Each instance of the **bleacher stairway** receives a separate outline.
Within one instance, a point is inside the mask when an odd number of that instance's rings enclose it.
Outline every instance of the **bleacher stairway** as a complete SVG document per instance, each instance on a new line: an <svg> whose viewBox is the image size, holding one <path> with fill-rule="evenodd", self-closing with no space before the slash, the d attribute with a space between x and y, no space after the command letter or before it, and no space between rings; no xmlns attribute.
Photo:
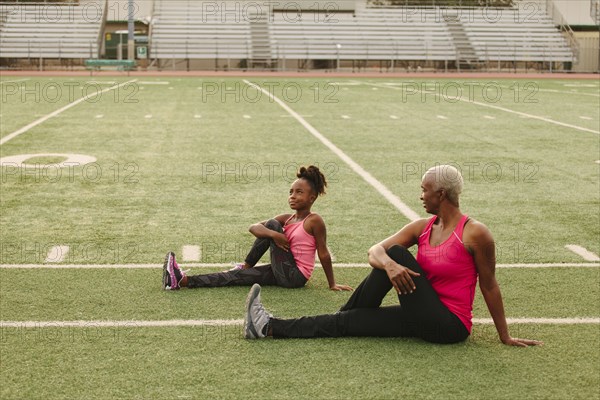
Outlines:
<svg viewBox="0 0 600 400"><path fill-rule="evenodd" d="M247 15L250 22L251 46L251 63L250 67L256 68L257 67L270 68L272 61L272 53L269 29L269 15L265 12L260 12Z"/></svg>
<svg viewBox="0 0 600 400"><path fill-rule="evenodd" d="M448 26L448 29L453 39L456 50L456 60L458 68L473 69L480 65L479 58L474 47L471 42L465 30L460 18L449 17L445 19Z"/></svg>

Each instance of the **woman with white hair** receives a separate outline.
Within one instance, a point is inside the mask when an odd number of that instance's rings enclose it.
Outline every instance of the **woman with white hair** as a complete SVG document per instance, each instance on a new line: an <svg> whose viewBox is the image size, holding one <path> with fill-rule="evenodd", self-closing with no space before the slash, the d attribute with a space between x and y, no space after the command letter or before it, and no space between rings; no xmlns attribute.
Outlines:
<svg viewBox="0 0 600 400"><path fill-rule="evenodd" d="M334 314L283 320L275 318L265 310L260 300L260 285L254 285L248 295L244 328L246 338L259 338L270 336L277 338L304 338L349 336L416 337L435 343L457 343L467 339L472 329L472 309L477 280L502 344L526 347L542 343L535 340L513 338L509 333L500 289L495 277L495 246L492 235L486 226L462 213L459 207L459 198L463 185L463 178L457 169L447 164L430 168L422 178L420 198L427 213L432 214L431 218L418 220L408 224L395 234L370 248L368 254L369 263L374 268L354 292L346 304ZM382 300L393 287L399 296L399 305L381 307ZM416 244L418 248L416 259L407 249Z"/></svg>

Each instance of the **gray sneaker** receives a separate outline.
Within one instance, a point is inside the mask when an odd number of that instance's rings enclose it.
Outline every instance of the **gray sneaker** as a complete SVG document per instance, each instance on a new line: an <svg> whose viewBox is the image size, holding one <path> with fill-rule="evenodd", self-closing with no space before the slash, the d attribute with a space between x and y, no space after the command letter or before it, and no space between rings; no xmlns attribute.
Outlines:
<svg viewBox="0 0 600 400"><path fill-rule="evenodd" d="M252 339L263 338L267 335L262 331L268 323L272 315L266 311L261 302L260 295L261 288L259 284L254 284L251 288L246 300L246 312L244 322L244 337L247 339Z"/></svg>

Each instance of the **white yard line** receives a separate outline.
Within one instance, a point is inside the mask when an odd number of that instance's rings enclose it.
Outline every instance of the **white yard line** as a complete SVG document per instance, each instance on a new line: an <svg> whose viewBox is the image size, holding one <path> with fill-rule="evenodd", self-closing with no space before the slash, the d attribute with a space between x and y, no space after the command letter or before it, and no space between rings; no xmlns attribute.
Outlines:
<svg viewBox="0 0 600 400"><path fill-rule="evenodd" d="M0 264L0 269L158 269L162 268L162 261L155 263L123 264L54 264L50 265L46 264ZM522 268L526 269L531 268L535 269L542 268L600 268L600 263L518 263L514 264L497 264L496 268L502 269L509 268ZM186 262L181 265L187 268L231 268L231 263L208 263ZM336 268L370 268L369 264L365 263L336 263L332 265ZM320 263L316 263L316 267L320 267Z"/></svg>
<svg viewBox="0 0 600 400"><path fill-rule="evenodd" d="M71 321L0 321L0 329L14 328L23 329L82 328L135 328L158 327L179 327L202 326L214 326L218 327L229 326L242 326L244 321L241 319L227 319L205 320L200 319L198 320L123 320L119 321L113 320L93 320L87 321L83 320ZM564 325L581 325L600 324L600 318L590 317L584 318L506 318L509 324ZM489 318L474 318L473 323L477 325L488 325L493 324L493 320Z"/></svg>
<svg viewBox="0 0 600 400"><path fill-rule="evenodd" d="M71 108L81 103L82 102L106 92L119 88L122 86L135 82L137 80L131 80L118 85L116 85L98 92L83 97L70 103L63 107L47 115L42 117L28 125L6 136L0 140L0 145L4 144L10 140L18 136L43 123L49 119L54 117Z"/></svg>
<svg viewBox="0 0 600 400"><path fill-rule="evenodd" d="M581 131L586 132L592 133L600 135L600 131L598 131L582 127L553 120L549 118L521 112L498 106L491 104L483 103L476 101L467 100L460 97L447 97L450 99L457 100L466 103L494 109L518 115L527 118L535 119L557 125ZM364 82L365 85L368 85L386 88L394 90L403 90L397 87L385 85L375 84ZM437 93L428 93L439 97L441 95ZM418 91L421 92L420 88Z"/></svg>
<svg viewBox="0 0 600 400"><path fill-rule="evenodd" d="M291 115L306 129L341 159L355 172L374 188L406 217L411 221L422 218L419 215L403 202L384 185L353 160L334 144L285 103L268 91L244 79L246 84L259 90L281 106L285 110Z"/></svg>

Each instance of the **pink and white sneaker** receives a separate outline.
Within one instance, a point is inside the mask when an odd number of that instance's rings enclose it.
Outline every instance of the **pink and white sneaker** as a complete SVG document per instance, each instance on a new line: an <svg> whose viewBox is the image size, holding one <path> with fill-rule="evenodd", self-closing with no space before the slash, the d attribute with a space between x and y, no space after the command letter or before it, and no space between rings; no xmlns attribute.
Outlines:
<svg viewBox="0 0 600 400"><path fill-rule="evenodd" d="M183 272L176 262L175 258L175 254L172 252L167 253L163 267L163 290L176 290L180 289L180 283L182 279L186 276L184 270Z"/></svg>
<svg viewBox="0 0 600 400"><path fill-rule="evenodd" d="M244 263L235 263L233 267L227 271L235 271L244 269Z"/></svg>

